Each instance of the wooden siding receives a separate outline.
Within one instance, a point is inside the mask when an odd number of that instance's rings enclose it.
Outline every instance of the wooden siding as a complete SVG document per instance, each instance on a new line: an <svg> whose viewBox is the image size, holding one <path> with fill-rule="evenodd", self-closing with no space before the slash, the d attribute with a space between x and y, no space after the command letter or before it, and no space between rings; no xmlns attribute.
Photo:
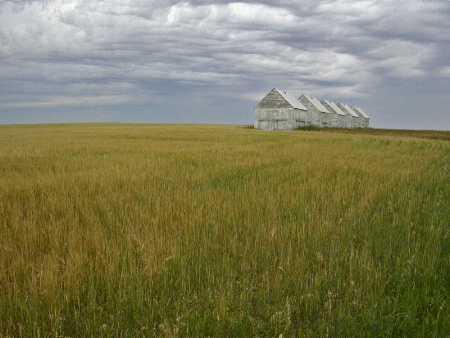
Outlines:
<svg viewBox="0 0 450 338"><path fill-rule="evenodd" d="M255 108L262 109L283 108L293 108L291 104L274 88L259 102Z"/></svg>
<svg viewBox="0 0 450 338"><path fill-rule="evenodd" d="M254 116L255 120L254 125L255 129L272 130L292 130L301 127L309 126L326 127L359 128L369 128L369 119L361 115L356 109L350 108L352 112L348 112L346 107L339 103L336 105L343 111L339 114L324 100L318 101L326 108L327 112L321 112L305 95L301 95L297 100L292 95L274 88L254 107Z"/></svg>

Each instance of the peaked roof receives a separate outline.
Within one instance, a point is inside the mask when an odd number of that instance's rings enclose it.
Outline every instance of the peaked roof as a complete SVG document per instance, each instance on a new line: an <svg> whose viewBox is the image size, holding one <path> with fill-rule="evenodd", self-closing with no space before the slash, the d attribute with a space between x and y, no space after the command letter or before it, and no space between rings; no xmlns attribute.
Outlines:
<svg viewBox="0 0 450 338"><path fill-rule="evenodd" d="M346 115L337 104L331 101L326 100L322 100L325 102L339 115L345 116Z"/></svg>
<svg viewBox="0 0 450 338"><path fill-rule="evenodd" d="M297 109L306 110L307 112L307 108L301 103L291 94L281 90L274 88L280 95L282 95L285 100L295 108Z"/></svg>
<svg viewBox="0 0 450 338"><path fill-rule="evenodd" d="M359 113L365 118L369 118L369 117L360 107L356 106L352 106L351 108L352 108Z"/></svg>
<svg viewBox="0 0 450 338"><path fill-rule="evenodd" d="M321 104L319 100L312 96L304 94L303 94L299 97L304 96L319 112L326 113L330 113L326 107Z"/></svg>
<svg viewBox="0 0 450 338"><path fill-rule="evenodd" d="M347 104L340 103L348 113L352 115L354 117L359 117L353 110L350 106L346 105Z"/></svg>

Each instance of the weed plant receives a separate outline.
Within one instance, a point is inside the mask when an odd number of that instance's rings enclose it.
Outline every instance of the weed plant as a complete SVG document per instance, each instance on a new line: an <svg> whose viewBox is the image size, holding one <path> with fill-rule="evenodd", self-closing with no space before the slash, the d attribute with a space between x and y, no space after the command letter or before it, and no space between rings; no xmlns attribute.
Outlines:
<svg viewBox="0 0 450 338"><path fill-rule="evenodd" d="M318 336L446 336L450 334L450 202L450 142L391 136L357 135L316 132L268 132L229 126L141 125L52 125L48 126L2 126L0 133L0 336L30 337L133 336L185 337Z"/></svg>

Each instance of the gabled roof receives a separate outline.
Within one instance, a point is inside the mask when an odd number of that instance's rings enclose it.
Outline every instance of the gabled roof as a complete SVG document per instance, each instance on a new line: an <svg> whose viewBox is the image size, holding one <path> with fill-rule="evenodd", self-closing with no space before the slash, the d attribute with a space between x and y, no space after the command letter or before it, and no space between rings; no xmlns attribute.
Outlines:
<svg viewBox="0 0 450 338"><path fill-rule="evenodd" d="M343 112L339 106L335 103L331 101L326 100L322 100L325 102L339 115L346 116L345 112Z"/></svg>
<svg viewBox="0 0 450 338"><path fill-rule="evenodd" d="M294 96L284 91L274 88L254 107L257 108L262 109L285 108L290 108L299 109L307 111L307 108L302 105Z"/></svg>
<svg viewBox="0 0 450 338"><path fill-rule="evenodd" d="M360 107L352 105L354 106L350 107L352 108L359 113L365 118L369 118L369 117Z"/></svg>
<svg viewBox="0 0 450 338"><path fill-rule="evenodd" d="M295 108L307 111L308 110L307 108L303 106L303 104L298 101L293 95L284 91L275 88L276 92L277 90L279 94L282 95L285 100Z"/></svg>
<svg viewBox="0 0 450 338"><path fill-rule="evenodd" d="M349 114L350 114L354 117L359 117L353 110L351 107L345 104L341 103L341 104Z"/></svg>
<svg viewBox="0 0 450 338"><path fill-rule="evenodd" d="M317 110L323 113L330 113L326 107L321 104L319 100L318 100L312 96L304 94L302 94Z"/></svg>

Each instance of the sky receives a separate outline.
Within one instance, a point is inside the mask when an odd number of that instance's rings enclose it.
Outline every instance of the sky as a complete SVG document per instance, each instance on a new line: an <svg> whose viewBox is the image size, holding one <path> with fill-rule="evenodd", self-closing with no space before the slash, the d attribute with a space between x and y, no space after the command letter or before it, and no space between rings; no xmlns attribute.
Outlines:
<svg viewBox="0 0 450 338"><path fill-rule="evenodd" d="M8 1L0 0L0 124L86 122L254 124L254 107L274 86L298 96L303 93L324 99L360 106L371 117L370 126L376 128L450 130L450 0L302 0L254 1L198 0L186 1L164 0L119 0L115 1L75 0Z"/></svg>

